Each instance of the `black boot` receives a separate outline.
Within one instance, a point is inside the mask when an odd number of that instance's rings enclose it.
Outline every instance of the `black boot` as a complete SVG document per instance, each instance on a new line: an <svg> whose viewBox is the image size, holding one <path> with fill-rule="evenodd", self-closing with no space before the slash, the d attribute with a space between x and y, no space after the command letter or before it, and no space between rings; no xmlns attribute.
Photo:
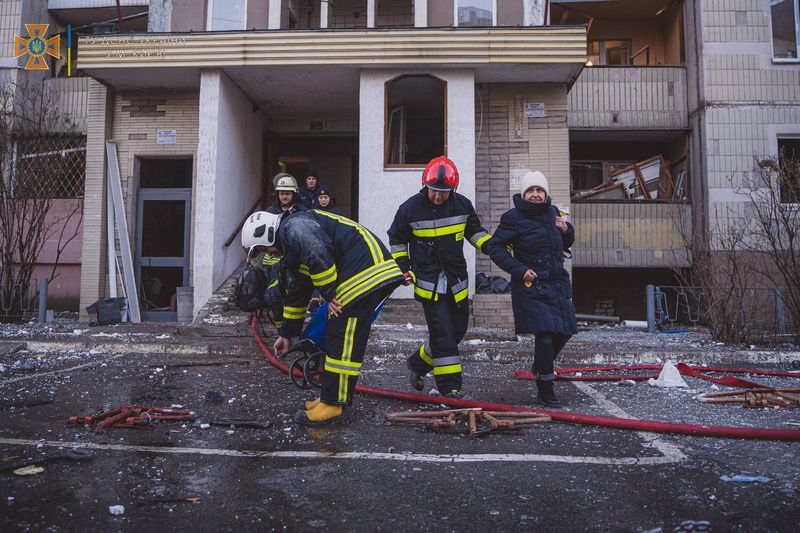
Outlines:
<svg viewBox="0 0 800 533"><path fill-rule="evenodd" d="M409 383L412 387L418 391L422 391L425 383L424 376L417 374L412 368L410 358L407 361L407 367L409 371L408 377Z"/></svg>
<svg viewBox="0 0 800 533"><path fill-rule="evenodd" d="M554 393L554 384L552 380L548 381L537 380L536 383L538 391L537 398L540 403L547 407L555 408L559 408L562 404L556 397Z"/></svg>

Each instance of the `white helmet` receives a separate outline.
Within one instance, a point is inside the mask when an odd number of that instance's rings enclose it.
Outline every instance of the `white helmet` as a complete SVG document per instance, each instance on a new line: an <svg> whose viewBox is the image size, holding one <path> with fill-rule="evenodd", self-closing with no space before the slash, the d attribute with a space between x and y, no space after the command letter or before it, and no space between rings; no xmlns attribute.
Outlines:
<svg viewBox="0 0 800 533"><path fill-rule="evenodd" d="M248 249L248 252L252 252L253 248L257 246L271 246L275 244L277 232L282 216L264 211L258 211L249 216L242 229L241 240L242 246Z"/></svg>
<svg viewBox="0 0 800 533"><path fill-rule="evenodd" d="M283 191L298 192L298 187L295 178L288 174L284 174L277 179L275 183L275 191Z"/></svg>

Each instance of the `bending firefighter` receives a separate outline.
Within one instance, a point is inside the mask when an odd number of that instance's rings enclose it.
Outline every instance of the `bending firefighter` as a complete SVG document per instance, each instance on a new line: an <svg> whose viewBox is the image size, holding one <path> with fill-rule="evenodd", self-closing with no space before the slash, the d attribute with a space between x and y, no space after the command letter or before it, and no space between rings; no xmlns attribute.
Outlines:
<svg viewBox="0 0 800 533"><path fill-rule="evenodd" d="M327 303L328 319L325 329L325 345L327 349L322 377L320 398L305 403L305 408L295 413L295 420L301 424L314 426L332 423L341 419L344 406L350 406L361 367L375 309L405 278L384 245L366 228L344 217L320 211L310 211L287 216L258 212L251 215L243 230L243 243L246 247L265 246L270 254L281 255L281 284L285 292L283 319L274 348L278 356L290 348L290 339L299 335L302 329L309 300L316 287Z"/></svg>
<svg viewBox="0 0 800 533"><path fill-rule="evenodd" d="M481 252L491 236L481 225L470 200L455 192L459 182L458 171L454 163L445 157L438 157L429 162L422 175L422 189L399 207L388 233L392 254L409 281L413 280L415 300L421 301L429 331L429 340L421 345L408 359L409 380L413 388L421 391L424 387L424 376L433 370L437 388L445 396L462 398L462 369L458 346L467 329L469 316L467 266L463 251L463 242L465 238Z"/></svg>

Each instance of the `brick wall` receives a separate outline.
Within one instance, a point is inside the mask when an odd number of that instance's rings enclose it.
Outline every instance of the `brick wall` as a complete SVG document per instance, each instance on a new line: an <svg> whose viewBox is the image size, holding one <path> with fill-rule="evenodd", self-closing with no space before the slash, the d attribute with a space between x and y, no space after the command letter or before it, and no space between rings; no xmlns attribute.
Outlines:
<svg viewBox="0 0 800 533"><path fill-rule="evenodd" d="M551 195L556 203L569 207L569 149L567 119L567 92L564 86L528 84L484 84L476 88L476 198L475 207L484 227L492 233L497 227L502 214L512 206L511 196L519 191L511 183L511 173L516 169L540 170L548 177ZM474 320L476 326L514 328L510 294L475 294L473 302ZM478 272L509 277L483 254L478 254L476 262ZM524 118L525 102L545 104L544 118Z"/></svg>

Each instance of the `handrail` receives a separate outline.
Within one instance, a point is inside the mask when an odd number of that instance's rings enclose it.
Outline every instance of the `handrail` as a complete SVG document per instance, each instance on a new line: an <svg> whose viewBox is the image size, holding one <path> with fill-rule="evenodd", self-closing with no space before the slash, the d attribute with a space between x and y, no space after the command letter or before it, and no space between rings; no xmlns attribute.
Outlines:
<svg viewBox="0 0 800 533"><path fill-rule="evenodd" d="M224 246L226 248L230 246L234 240L239 234L247 219L255 210L260 204L262 202L263 196L260 196L253 205L247 212L241 221L236 227L228 239L225 241Z"/></svg>
<svg viewBox="0 0 800 533"><path fill-rule="evenodd" d="M630 60L632 65L634 60L634 59L639 56L642 52L647 52L646 57L646 64L649 65L650 61L650 45L646 45L633 54L629 57L629 62Z"/></svg>

